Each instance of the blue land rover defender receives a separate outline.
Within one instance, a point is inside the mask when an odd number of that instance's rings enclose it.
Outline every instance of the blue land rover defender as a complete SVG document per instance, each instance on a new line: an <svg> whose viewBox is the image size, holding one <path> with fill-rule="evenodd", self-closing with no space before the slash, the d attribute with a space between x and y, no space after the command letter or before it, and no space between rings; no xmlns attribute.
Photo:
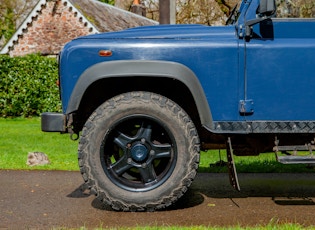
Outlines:
<svg viewBox="0 0 315 230"><path fill-rule="evenodd" d="M164 208L170 205L183 195L192 182L197 172L200 150L215 149L227 149L228 168L230 169L230 181L235 188L240 189L232 155L255 155L272 151L279 152L293 150L314 150L315 125L315 58L315 19L277 18L275 0L243 0L239 6L235 7L226 25L217 27L198 25L167 25L140 27L117 32L98 34L80 37L68 43L59 55L60 91L63 113L42 113L42 130L48 132L70 133L72 139L80 138L78 153L80 170L87 185L100 200L114 209L128 211L154 210ZM311 153L309 156L279 156L278 161L285 163L315 163Z"/></svg>

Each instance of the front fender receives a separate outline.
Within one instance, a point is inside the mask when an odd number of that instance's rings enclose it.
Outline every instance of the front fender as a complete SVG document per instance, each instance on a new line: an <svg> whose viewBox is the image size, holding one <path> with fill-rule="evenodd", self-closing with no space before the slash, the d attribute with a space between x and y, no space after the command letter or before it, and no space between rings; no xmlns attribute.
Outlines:
<svg viewBox="0 0 315 230"><path fill-rule="evenodd" d="M162 77L175 79L185 84L192 94L198 110L202 125L209 127L213 127L213 122L210 108L203 90L199 81L195 74L187 67L179 63L174 62L160 61L134 60L119 60L121 61L102 62L92 66L83 72L76 84L70 98L66 113L69 114L75 111L79 108L80 102L84 93L92 83L102 79L109 78L132 77Z"/></svg>

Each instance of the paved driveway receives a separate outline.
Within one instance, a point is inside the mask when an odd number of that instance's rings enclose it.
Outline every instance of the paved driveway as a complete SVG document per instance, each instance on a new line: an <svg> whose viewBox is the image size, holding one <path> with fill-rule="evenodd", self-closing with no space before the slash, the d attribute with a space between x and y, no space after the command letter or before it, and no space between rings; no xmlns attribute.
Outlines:
<svg viewBox="0 0 315 230"><path fill-rule="evenodd" d="M104 206L87 191L81 192L80 187L83 181L79 172L43 171L14 171L0 170L0 228L21 229L37 228L42 229L51 229L55 227L104 227L164 225L164 226L175 225L187 226L194 225L214 226L257 225L265 225L272 221L283 223L299 223L305 225L315 225L315 174L238 174L242 191L237 193L229 186L228 174L198 174L191 188L183 198L172 207L166 210L151 213L143 212L137 213L112 211L109 207Z"/></svg>

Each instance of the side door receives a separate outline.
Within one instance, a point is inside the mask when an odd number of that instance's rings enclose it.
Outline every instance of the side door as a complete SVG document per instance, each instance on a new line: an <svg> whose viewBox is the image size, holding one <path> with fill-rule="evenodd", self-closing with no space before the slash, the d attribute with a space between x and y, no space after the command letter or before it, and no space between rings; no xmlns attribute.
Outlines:
<svg viewBox="0 0 315 230"><path fill-rule="evenodd" d="M259 23L253 26L253 32L252 37L244 40L244 59L245 65L244 82L244 93L245 99L253 104L252 112L244 115L246 121L274 121L279 122L302 121L315 121L315 115L315 19L280 19L272 18Z"/></svg>

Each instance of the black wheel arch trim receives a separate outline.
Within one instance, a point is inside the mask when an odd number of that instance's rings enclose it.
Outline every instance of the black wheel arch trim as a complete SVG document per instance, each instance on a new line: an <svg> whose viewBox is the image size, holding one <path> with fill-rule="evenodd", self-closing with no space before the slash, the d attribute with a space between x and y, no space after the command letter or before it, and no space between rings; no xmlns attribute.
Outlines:
<svg viewBox="0 0 315 230"><path fill-rule="evenodd" d="M203 89L198 79L192 70L180 63L166 61L140 60L120 60L118 61L102 62L94 65L87 69L83 73L79 78L75 86L70 98L67 109L66 114L69 114L75 111L79 108L80 102L84 93L92 83L102 79L108 78L131 77L137 77L141 76L150 77L163 77L176 79L186 85L192 94L197 107L201 123L203 125L211 129L214 128L211 111Z"/></svg>

